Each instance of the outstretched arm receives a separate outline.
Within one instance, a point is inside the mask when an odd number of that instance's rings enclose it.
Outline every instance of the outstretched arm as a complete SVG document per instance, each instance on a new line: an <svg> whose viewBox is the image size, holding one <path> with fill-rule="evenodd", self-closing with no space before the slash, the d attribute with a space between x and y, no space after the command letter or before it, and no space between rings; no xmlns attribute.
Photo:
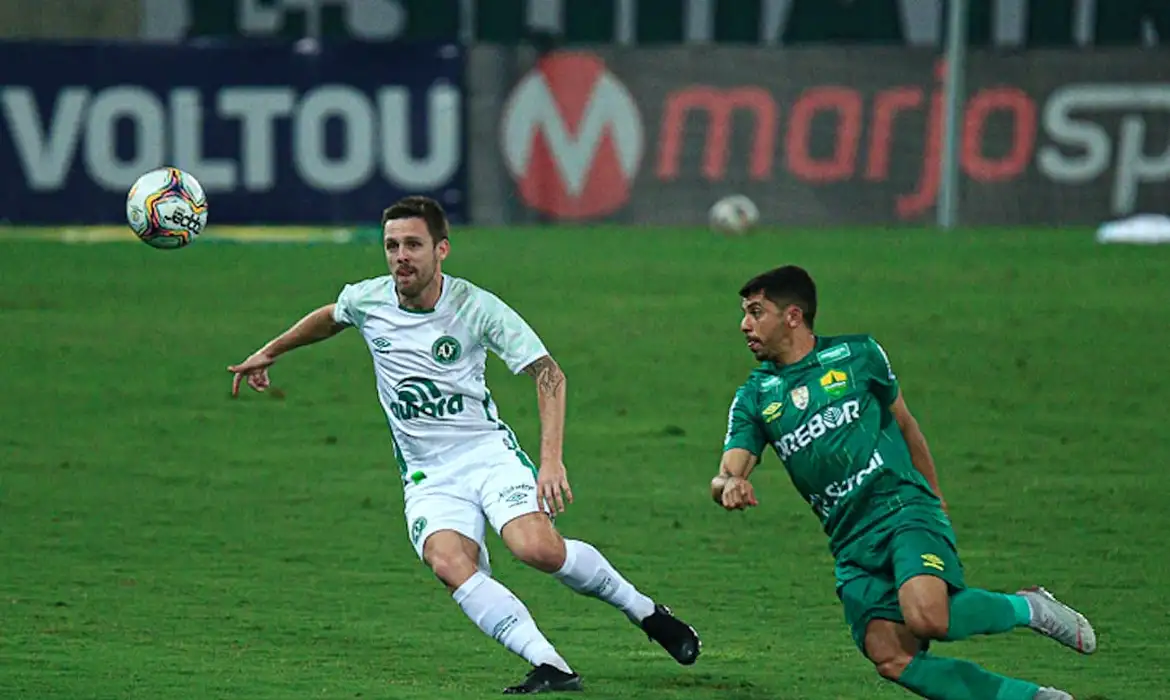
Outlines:
<svg viewBox="0 0 1170 700"><path fill-rule="evenodd" d="M313 311L303 317L291 327L264 346L261 350L274 358L297 348L329 338L346 328L344 324L337 323L334 317L335 304L328 304Z"/></svg>
<svg viewBox="0 0 1170 700"><path fill-rule="evenodd" d="M317 309L306 315L286 331L270 341L240 364L229 366L228 371L234 373L232 395L237 396L241 380L246 378L249 386L257 391L264 391L269 385L267 370L279 356L297 348L324 340L338 333L347 326L336 321L334 315L335 304L328 304Z"/></svg>
<svg viewBox="0 0 1170 700"><path fill-rule="evenodd" d="M943 510L947 511L947 505L939 485L935 464L926 439L916 419L908 409L900 391L890 409L903 435L908 447L913 465L925 478L942 503Z"/></svg>

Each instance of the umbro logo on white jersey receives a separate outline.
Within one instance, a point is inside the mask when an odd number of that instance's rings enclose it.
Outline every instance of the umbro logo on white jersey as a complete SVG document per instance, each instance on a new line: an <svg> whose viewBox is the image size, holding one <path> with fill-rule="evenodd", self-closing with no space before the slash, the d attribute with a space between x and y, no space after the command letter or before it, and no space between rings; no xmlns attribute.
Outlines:
<svg viewBox="0 0 1170 700"><path fill-rule="evenodd" d="M378 337L371 340L371 343L374 347L375 352L384 353L388 352L391 348L392 343L389 339L382 337Z"/></svg>

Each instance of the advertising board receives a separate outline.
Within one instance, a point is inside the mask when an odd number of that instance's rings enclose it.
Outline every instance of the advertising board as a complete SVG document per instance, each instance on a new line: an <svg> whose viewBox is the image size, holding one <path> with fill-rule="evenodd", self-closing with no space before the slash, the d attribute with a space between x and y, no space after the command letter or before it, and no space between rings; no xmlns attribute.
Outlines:
<svg viewBox="0 0 1170 700"><path fill-rule="evenodd" d="M794 225L915 223L932 221L939 187L943 113L943 67L934 51L838 47L776 50L749 48L577 49L534 55L517 49L473 48L471 74L510 77L485 83L489 92L502 82L505 91L495 99L476 83L471 130L481 136L495 128L495 139L477 139L477 172L494 166L512 184L519 207L509 213L483 202L484 216L576 221L607 220L670 224L701 224L712 201L729 193L745 193L760 205L765 221ZM1093 52L1036 51L1016 54L975 51L970 56L960 147L962 218L967 224L1090 223L1158 208L1170 195L1170 93L1162 64L1147 51L1118 49Z"/></svg>
<svg viewBox="0 0 1170 700"><path fill-rule="evenodd" d="M348 223L377 221L382 207L403 194L429 194L445 204L456 221L462 219L465 196L463 89L464 50L455 44L342 44L303 51L290 44L214 43L187 45L84 45L0 44L0 220L22 223L110 223L124 218L126 192L139 174L167 164L192 172L208 192L213 223Z"/></svg>

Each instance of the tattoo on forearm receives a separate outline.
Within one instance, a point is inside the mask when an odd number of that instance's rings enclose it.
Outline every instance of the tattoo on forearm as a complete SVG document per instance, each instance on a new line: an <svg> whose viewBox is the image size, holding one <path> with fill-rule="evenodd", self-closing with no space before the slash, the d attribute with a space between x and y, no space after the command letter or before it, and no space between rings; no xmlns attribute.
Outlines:
<svg viewBox="0 0 1170 700"><path fill-rule="evenodd" d="M563 387L565 378L563 372L551 357L546 356L536 361L527 367L525 371L535 379L540 392L550 396L558 394Z"/></svg>

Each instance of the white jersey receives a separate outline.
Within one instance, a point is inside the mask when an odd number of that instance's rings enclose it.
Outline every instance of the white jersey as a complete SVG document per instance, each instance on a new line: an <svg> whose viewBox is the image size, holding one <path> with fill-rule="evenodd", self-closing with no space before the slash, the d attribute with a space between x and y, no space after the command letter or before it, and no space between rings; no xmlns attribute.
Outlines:
<svg viewBox="0 0 1170 700"><path fill-rule="evenodd" d="M520 315L495 295L463 279L444 275L441 297L431 312L400 308L393 279L388 275L346 285L339 294L333 314L336 322L358 328L371 353L380 402L388 419L398 461L404 480L416 471L446 461L451 455L497 439L522 455L510 428L500 417L485 382L485 367L488 349L501 358L514 375L548 352L538 336Z"/></svg>

